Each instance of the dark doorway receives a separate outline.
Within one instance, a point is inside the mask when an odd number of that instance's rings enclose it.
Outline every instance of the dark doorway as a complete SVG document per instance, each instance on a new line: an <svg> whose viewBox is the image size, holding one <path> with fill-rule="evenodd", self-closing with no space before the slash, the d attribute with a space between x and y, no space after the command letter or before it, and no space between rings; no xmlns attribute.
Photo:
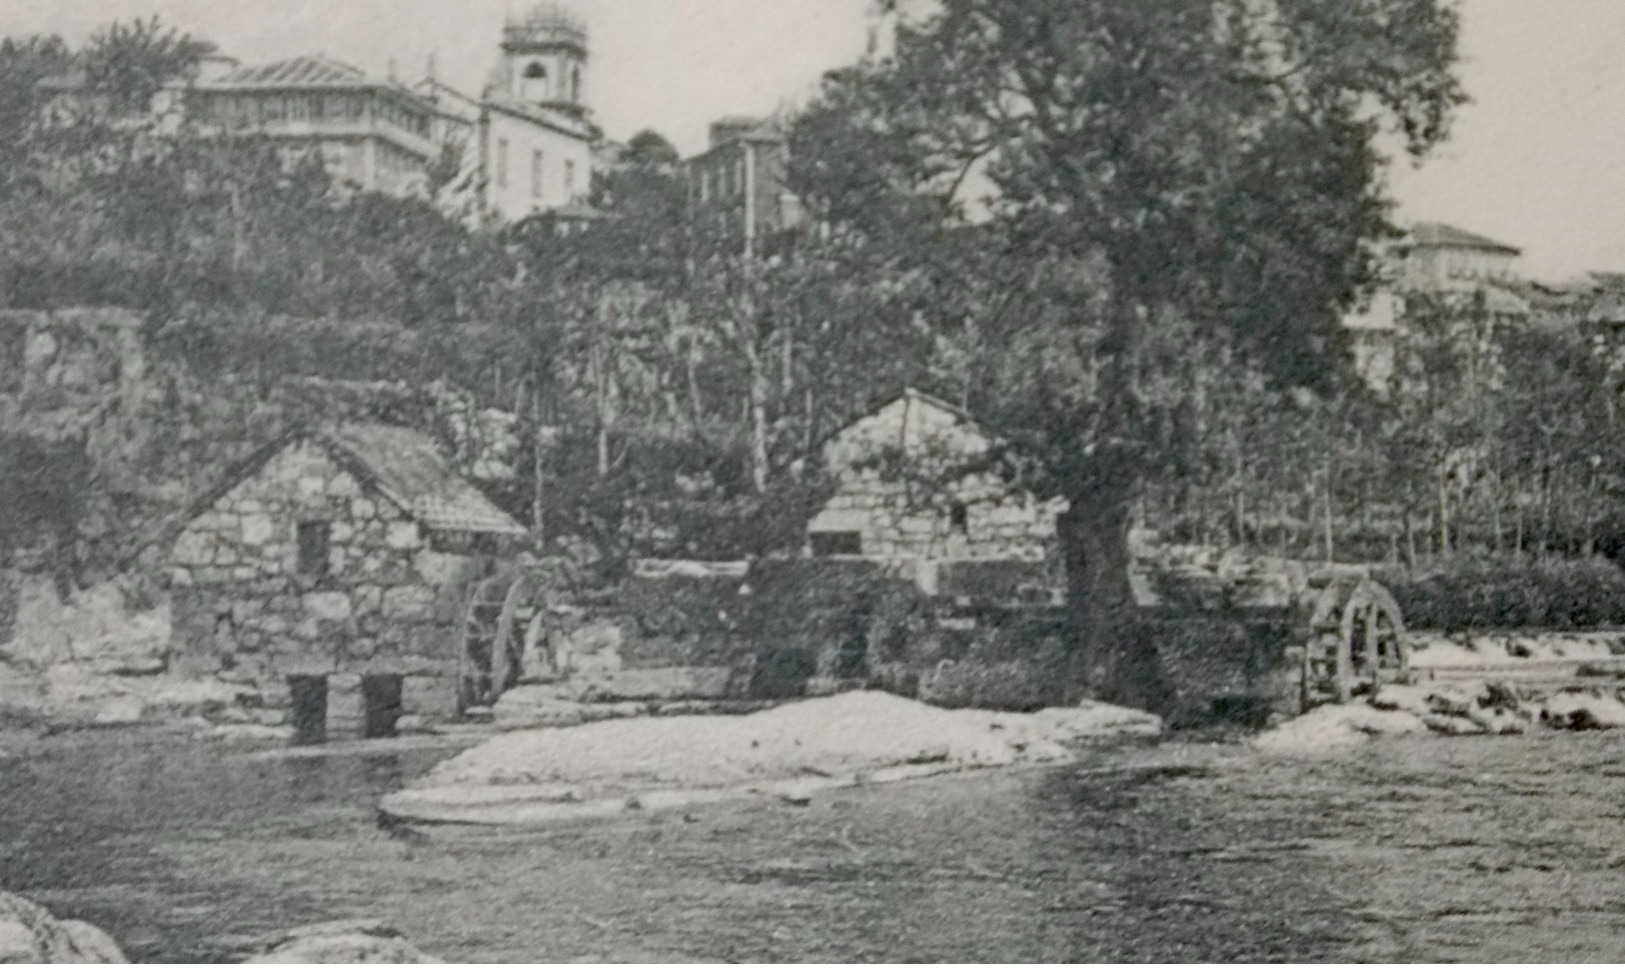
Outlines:
<svg viewBox="0 0 1625 968"><path fill-rule="evenodd" d="M328 705L328 678L324 675L295 674L287 676L291 699L291 719L295 734L294 741L297 745L313 745L325 743Z"/></svg>
<svg viewBox="0 0 1625 968"><path fill-rule="evenodd" d="M402 713L403 676L398 674L375 674L362 676L361 682L364 714L363 739L389 738L397 735L397 723Z"/></svg>

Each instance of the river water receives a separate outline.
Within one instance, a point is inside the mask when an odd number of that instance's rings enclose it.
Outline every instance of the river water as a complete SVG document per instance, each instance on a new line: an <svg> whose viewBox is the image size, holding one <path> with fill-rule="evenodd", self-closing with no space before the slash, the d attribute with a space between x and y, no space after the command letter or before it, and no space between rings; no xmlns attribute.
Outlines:
<svg viewBox="0 0 1625 968"><path fill-rule="evenodd" d="M381 830L373 813L377 797L424 771L445 752L277 760L153 733L70 735L26 743L0 765L0 886L108 928L138 960L215 960L242 937L335 917L377 917L394 923L427 952L455 961L661 960L752 961L1277 961L1619 961L1625 950L1625 736L1547 734L1518 738L1397 738L1314 759L1262 757L1237 744L1183 741L1095 750L1074 766L977 774L826 794L807 806L754 802L501 834Z"/></svg>

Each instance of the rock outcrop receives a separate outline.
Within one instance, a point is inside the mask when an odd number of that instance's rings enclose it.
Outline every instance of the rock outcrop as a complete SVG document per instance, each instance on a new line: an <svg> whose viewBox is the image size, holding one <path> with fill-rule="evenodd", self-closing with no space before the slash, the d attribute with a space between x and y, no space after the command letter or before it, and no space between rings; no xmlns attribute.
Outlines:
<svg viewBox="0 0 1625 968"><path fill-rule="evenodd" d="M0 892L0 963L13 964L43 963L50 964L95 964L130 963L119 946L106 932L86 922L58 919L41 906L15 895Z"/></svg>
<svg viewBox="0 0 1625 968"><path fill-rule="evenodd" d="M245 959L242 963L378 964L422 964L438 962L407 942L396 928L375 920L348 920L323 923L297 928L265 940L260 952Z"/></svg>

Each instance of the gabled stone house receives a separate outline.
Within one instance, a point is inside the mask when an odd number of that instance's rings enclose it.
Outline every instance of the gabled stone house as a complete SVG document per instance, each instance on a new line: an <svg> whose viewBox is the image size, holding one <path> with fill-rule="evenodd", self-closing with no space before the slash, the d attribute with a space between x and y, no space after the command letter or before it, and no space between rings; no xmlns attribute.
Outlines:
<svg viewBox="0 0 1625 968"><path fill-rule="evenodd" d="M379 424L352 423L321 430L297 430L260 449L196 502L173 544L170 570L176 663L192 671L224 674L275 689L287 675L396 674L407 676L406 712L452 713L468 587L516 549L526 530L452 470L428 438L412 430Z"/></svg>
<svg viewBox="0 0 1625 968"><path fill-rule="evenodd" d="M899 397L870 412L835 435L823 448L824 464L838 479L836 492L808 524L808 539L812 554L957 560L970 559L1040 561L1049 557L1054 544L1056 519L1065 502L1043 500L1005 480L992 470L972 470L992 449L992 440L963 409L910 388Z"/></svg>

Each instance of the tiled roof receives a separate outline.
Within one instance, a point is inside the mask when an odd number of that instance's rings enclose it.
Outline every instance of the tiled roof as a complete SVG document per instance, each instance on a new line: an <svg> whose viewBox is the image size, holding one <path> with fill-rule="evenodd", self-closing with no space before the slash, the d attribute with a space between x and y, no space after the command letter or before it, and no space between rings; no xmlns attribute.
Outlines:
<svg viewBox="0 0 1625 968"><path fill-rule="evenodd" d="M381 424L345 423L313 435L341 458L348 458L355 468L421 523L433 529L468 532L525 535L526 530L453 470L426 436L407 428Z"/></svg>
<svg viewBox="0 0 1625 968"><path fill-rule="evenodd" d="M1422 222L1411 226L1410 237L1413 244L1418 246L1480 249L1515 255L1520 254L1521 250L1486 237L1442 223Z"/></svg>
<svg viewBox="0 0 1625 968"><path fill-rule="evenodd" d="M207 85L211 87L315 88L391 88L397 86L371 77L357 68L321 56L303 56L273 63L240 68Z"/></svg>
<svg viewBox="0 0 1625 968"><path fill-rule="evenodd" d="M583 118L577 118L558 110L541 105L528 104L498 93L489 93L484 103L487 107L582 140L595 141L602 134L595 125Z"/></svg>

